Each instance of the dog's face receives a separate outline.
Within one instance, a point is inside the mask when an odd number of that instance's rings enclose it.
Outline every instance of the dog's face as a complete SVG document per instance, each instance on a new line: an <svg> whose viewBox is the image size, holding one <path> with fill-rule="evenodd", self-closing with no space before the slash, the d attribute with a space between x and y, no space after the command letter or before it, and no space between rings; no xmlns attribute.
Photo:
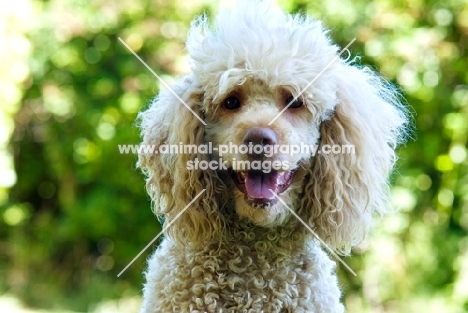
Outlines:
<svg viewBox="0 0 468 313"><path fill-rule="evenodd" d="M187 144L199 146L211 142L215 150L209 156L205 153L140 155L139 164L148 176L147 189L153 199L155 212L166 217L166 223L175 223L168 234L182 242L203 245L209 240L217 240L226 229L227 210L234 202L237 215L263 227L282 224L290 214L286 204L332 246L345 252L365 238L370 228L372 212L383 213L388 199L385 184L396 158L394 148L405 139L407 120L406 111L394 89L370 70L353 66L352 62L340 59L337 46L332 43L320 22L297 15L287 15L265 2L247 1L233 10L221 11L212 28L206 17L198 18L192 25L187 42L191 72L168 90L163 89L149 109L140 115L143 143L154 146ZM319 153L324 146L355 146L355 153ZM191 168L195 159L206 162L218 161L218 169ZM302 146L309 146L309 150L302 150Z"/></svg>
<svg viewBox="0 0 468 313"><path fill-rule="evenodd" d="M259 225L271 225L281 223L289 213L283 202L291 204L295 194L299 193L304 174L301 168L307 165L320 138L319 127L326 115L314 101L313 97L306 93L298 94L293 86L271 86L260 78L250 77L241 83L229 86L223 95L218 96L216 100L208 100L205 112L208 125L205 129L205 142L211 142L215 148L212 159L225 162L228 172L219 174L229 181L228 186L234 185L232 195L235 199L235 209L240 218L247 218Z"/></svg>
<svg viewBox="0 0 468 313"><path fill-rule="evenodd" d="M225 145L229 146L228 152L214 151L212 159L225 161L230 173L217 172L227 184L228 191L235 200L236 213L241 217L249 219L259 225L281 224L288 215L289 211L282 202L292 207L304 184L305 168L310 168L312 152L320 140L320 124L331 116L337 103L336 82L333 78L333 65L327 73L322 71L336 56L337 47L330 44L319 22L312 21L291 20L280 11L261 7L266 10L259 20L254 8L241 7L237 17L223 13L215 23L219 33L215 34L206 28L206 21L202 20L199 28L191 32L187 45L194 77L203 92L202 111L207 123L204 136L205 143L212 142L214 147ZM243 145L250 147L247 153L233 149ZM296 150L305 145L311 149ZM256 145L258 150L251 151Z"/></svg>

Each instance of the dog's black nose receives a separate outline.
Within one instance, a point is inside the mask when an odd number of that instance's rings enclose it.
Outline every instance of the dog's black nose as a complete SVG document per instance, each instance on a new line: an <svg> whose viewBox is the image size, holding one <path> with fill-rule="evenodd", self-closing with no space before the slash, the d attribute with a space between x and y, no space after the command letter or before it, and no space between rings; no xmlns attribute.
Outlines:
<svg viewBox="0 0 468 313"><path fill-rule="evenodd" d="M257 145L263 145L261 146L270 145L274 145L278 144L278 142L276 134L273 130L269 128L264 128L259 127L255 128L252 128L248 130L245 134L243 138L243 143L247 145L251 142L254 146Z"/></svg>

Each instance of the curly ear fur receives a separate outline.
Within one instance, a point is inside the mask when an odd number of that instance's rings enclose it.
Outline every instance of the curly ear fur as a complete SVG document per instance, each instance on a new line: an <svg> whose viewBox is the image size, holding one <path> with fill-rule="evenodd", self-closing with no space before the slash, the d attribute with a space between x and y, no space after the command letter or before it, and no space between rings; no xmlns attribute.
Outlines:
<svg viewBox="0 0 468 313"><path fill-rule="evenodd" d="M306 182L302 204L310 224L314 226L318 235L341 253L349 253L351 247L364 240L372 224L372 213L383 214L387 207L388 177L396 160L395 149L398 143L404 139L406 124L406 112L398 99L398 95L392 87L368 69L361 69L342 63L334 70L337 83L337 101L335 110L330 119L322 123L320 148L326 145L355 145L355 154L318 154L310 160L311 165Z"/></svg>
<svg viewBox="0 0 468 313"><path fill-rule="evenodd" d="M146 188L152 199L155 213L165 218L164 226L173 223L166 231L169 236L179 242L196 245L212 238L216 238L222 226L222 219L218 205L223 183L219 179L214 171L196 169L188 171L187 162L196 158L200 161L209 160L209 156L205 154L159 154L155 152L150 154L140 154L138 164L147 176ZM139 114L140 127L143 140L142 145L154 146L156 152L161 145L200 145L204 143L204 126L169 90L163 89L147 110ZM186 77L171 87L180 98L184 100L193 111L202 118L201 106L203 99L203 91L193 77ZM174 219L203 189L207 190L182 214L174 222Z"/></svg>

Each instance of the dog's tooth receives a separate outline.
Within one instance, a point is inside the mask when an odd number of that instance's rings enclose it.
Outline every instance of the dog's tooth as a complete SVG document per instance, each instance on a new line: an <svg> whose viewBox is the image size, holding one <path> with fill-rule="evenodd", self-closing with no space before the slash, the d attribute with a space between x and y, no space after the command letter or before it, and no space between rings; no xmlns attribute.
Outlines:
<svg viewBox="0 0 468 313"><path fill-rule="evenodd" d="M279 172L277 176L277 183L279 184L283 184L285 180L284 178L285 174L285 172Z"/></svg>

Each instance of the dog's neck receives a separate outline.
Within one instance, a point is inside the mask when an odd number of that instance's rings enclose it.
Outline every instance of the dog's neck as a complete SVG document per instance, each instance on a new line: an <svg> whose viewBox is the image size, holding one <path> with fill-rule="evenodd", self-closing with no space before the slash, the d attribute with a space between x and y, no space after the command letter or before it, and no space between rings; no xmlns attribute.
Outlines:
<svg viewBox="0 0 468 313"><path fill-rule="evenodd" d="M249 221L236 219L230 222L225 229L223 236L219 244L223 246L233 246L249 248L255 254L262 254L267 251L271 257L276 257L272 254L285 255L296 253L302 253L306 248L307 242L310 242L310 234L306 233L299 223L293 217L282 225L267 227L258 226Z"/></svg>

